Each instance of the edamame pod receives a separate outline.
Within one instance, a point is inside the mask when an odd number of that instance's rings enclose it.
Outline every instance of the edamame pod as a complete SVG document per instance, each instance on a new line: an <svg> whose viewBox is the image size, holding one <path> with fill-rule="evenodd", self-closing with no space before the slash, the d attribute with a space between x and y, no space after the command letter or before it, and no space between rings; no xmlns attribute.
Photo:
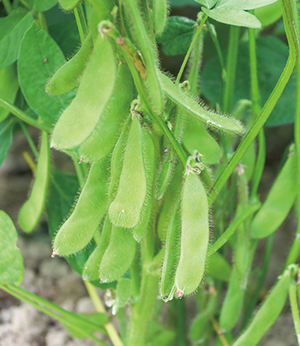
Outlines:
<svg viewBox="0 0 300 346"><path fill-rule="evenodd" d="M7 66L0 68L0 98L12 104L14 103L19 86L17 75L16 67L15 63ZM10 112L4 108L0 107L0 123L4 121L6 119Z"/></svg>
<svg viewBox="0 0 300 346"><path fill-rule="evenodd" d="M132 19L132 25L134 33L135 40L144 60L147 72L147 85L149 96L152 102L152 106L155 112L159 114L162 113L164 105L163 95L159 79L158 71L155 60L153 50L154 48L150 40L142 18L139 12L138 3L136 0L123 0L124 6L128 8L130 15Z"/></svg>
<svg viewBox="0 0 300 346"><path fill-rule="evenodd" d="M179 198L175 205L172 212L169 216L169 222L167 230L166 239L164 246L165 250L160 287L160 292L163 299L166 298L166 301L171 300L175 292L173 292L175 285L175 273L179 258L180 254L180 249L179 244L181 232L180 227L180 218L178 214L179 210L180 202L180 198Z"/></svg>
<svg viewBox="0 0 300 346"><path fill-rule="evenodd" d="M112 312L114 316L116 314L118 309L123 307L127 304L130 299L132 290L132 281L131 279L122 277L123 278L119 279L117 284L115 293L116 295L116 301L113 307Z"/></svg>
<svg viewBox="0 0 300 346"><path fill-rule="evenodd" d="M20 226L23 231L27 233L32 232L36 226L41 215L45 205L47 189L48 185L50 169L50 155L48 135L44 130L42 133L41 146L38 161L35 181L29 198L22 207L19 213L18 220Z"/></svg>
<svg viewBox="0 0 300 346"><path fill-rule="evenodd" d="M195 118L188 118L188 120L184 114L184 127L182 137L182 141L185 148L186 148L190 155L194 155L193 154L196 149L202 156L201 158L204 163L210 165L218 163L222 155L221 150L219 145L213 137L208 133L204 127L203 123L199 120Z"/></svg>
<svg viewBox="0 0 300 346"><path fill-rule="evenodd" d="M207 275L211 276L214 278L224 281L229 281L229 280L231 273L231 267L230 265L224 257L218 252L215 252L208 260L208 266Z"/></svg>
<svg viewBox="0 0 300 346"><path fill-rule="evenodd" d="M175 166L173 156L174 158L174 154L173 154L170 149L165 155L162 161L158 176L156 196L157 200L161 199L162 198L171 178L172 172L173 171Z"/></svg>
<svg viewBox="0 0 300 346"><path fill-rule="evenodd" d="M225 131L231 133L237 134L241 134L244 132L244 128L240 122L235 119L215 113L206 109L197 103L194 99L183 92L166 76L162 73L160 73L160 79L163 90L170 99L176 104L190 115L199 119L205 123L209 126L213 127L221 131Z"/></svg>
<svg viewBox="0 0 300 346"><path fill-rule="evenodd" d="M199 178L193 171L189 171L186 176L182 191L181 210L181 224L182 228L181 237L181 250L179 262L176 272L175 279L175 284L178 290L178 295L187 295L193 293L200 284L204 273L207 249L209 241L209 225L208 204L207 195L203 185Z"/></svg>
<svg viewBox="0 0 300 346"><path fill-rule="evenodd" d="M124 228L112 225L112 227L110 243L103 256L101 261L100 268L100 278L102 282L111 282L116 280L126 273L130 266L135 256L136 242L130 232Z"/></svg>
<svg viewBox="0 0 300 346"><path fill-rule="evenodd" d="M59 0L59 4L62 8L63 9L67 11L70 11L74 9L82 0Z"/></svg>
<svg viewBox="0 0 300 346"><path fill-rule="evenodd" d="M260 340L267 331L273 324L278 317L283 308L287 298L289 286L292 280L289 267L280 278L254 317L250 324L244 332L234 343L233 346L253 346L257 345Z"/></svg>
<svg viewBox="0 0 300 346"><path fill-rule="evenodd" d="M108 38L98 36L90 59L81 79L77 94L69 106L65 110L60 117L54 128L52 136L52 147L59 149L70 149L79 145L89 136L96 125L103 110L110 96L113 89L116 71L116 64L113 50Z"/></svg>
<svg viewBox="0 0 300 346"><path fill-rule="evenodd" d="M154 27L156 35L161 35L163 32L166 24L167 16L167 1L165 0L153 0L152 3L153 11Z"/></svg>
<svg viewBox="0 0 300 346"><path fill-rule="evenodd" d="M295 200L297 192L297 184L296 161L295 154L292 152L289 156L280 173L272 187L265 202L254 218L250 231L252 238L260 239L268 236L277 230L286 218Z"/></svg>
<svg viewBox="0 0 300 346"><path fill-rule="evenodd" d="M103 256L109 244L111 233L112 225L110 221L108 216L106 216L106 217L103 224L101 235L100 242L98 245L89 257L86 263L85 264L82 274L83 279L88 281L92 281L100 279L99 278L99 267Z"/></svg>
<svg viewBox="0 0 300 346"><path fill-rule="evenodd" d="M109 216L112 223L117 226L127 228L131 228L137 225L141 217L141 212L146 195L147 185L143 160L142 145L142 139L141 126L138 118L134 115L132 122L128 138L120 180L117 194L114 200L110 205L109 210Z"/></svg>
<svg viewBox="0 0 300 346"><path fill-rule="evenodd" d="M143 127L142 132L142 144L143 160L146 178L146 193L144 202L143 207L141 211L141 218L139 223L131 230L135 239L139 242L143 237L147 230L151 216L154 194L154 177L156 169L155 168L155 149L153 141L151 136L147 129Z"/></svg>
<svg viewBox="0 0 300 346"><path fill-rule="evenodd" d="M81 250L88 245L102 219L107 211L108 205L107 195L108 191L109 170L107 169L109 161L107 157L92 165L86 182L83 188L73 212L59 230L54 240L53 247L53 251L57 254L63 256L67 256L75 253Z"/></svg>
<svg viewBox="0 0 300 346"><path fill-rule="evenodd" d="M85 161L94 162L105 156L112 151L116 143L126 116L129 112L131 102L133 98L133 84L130 72L126 64L122 63L118 68L114 88L109 100L105 107L95 128L90 135L82 144L79 151L79 156Z"/></svg>
<svg viewBox="0 0 300 346"><path fill-rule="evenodd" d="M73 57L57 70L50 80L47 84L46 88L46 92L52 95L59 95L64 94L73 89L78 85L91 55L93 46L92 34L90 32L85 39L81 47L77 53Z"/></svg>

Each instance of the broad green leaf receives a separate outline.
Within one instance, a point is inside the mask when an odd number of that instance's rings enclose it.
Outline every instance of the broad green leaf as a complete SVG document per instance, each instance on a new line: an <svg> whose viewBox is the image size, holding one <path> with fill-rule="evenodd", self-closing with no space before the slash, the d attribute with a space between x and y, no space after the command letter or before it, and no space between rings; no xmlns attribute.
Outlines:
<svg viewBox="0 0 300 346"><path fill-rule="evenodd" d="M23 8L18 7L11 12L8 16L0 19L0 67L6 66L14 62L18 57L20 44L25 32L30 26L33 20L32 14Z"/></svg>
<svg viewBox="0 0 300 346"><path fill-rule="evenodd" d="M12 119L7 119L7 120L1 123L0 126L0 165L2 164L12 143L12 133L14 125L14 120Z"/></svg>
<svg viewBox="0 0 300 346"><path fill-rule="evenodd" d="M260 21L262 25L262 27L265 27L270 25L276 22L282 15L282 8L281 1L276 1L276 2L269 5L258 8L254 10L254 14ZM275 31L274 34L276 36Z"/></svg>
<svg viewBox="0 0 300 346"><path fill-rule="evenodd" d="M55 6L58 1L59 0L35 0L33 7L34 10L39 11L46 11Z"/></svg>
<svg viewBox="0 0 300 346"><path fill-rule="evenodd" d="M201 10L211 18L215 20L226 24L238 26L256 28L260 28L261 24L257 18L253 15L240 9L237 9L229 7L216 8L212 10L210 10L202 6Z"/></svg>
<svg viewBox="0 0 300 346"><path fill-rule="evenodd" d="M172 55L185 54L189 47L193 37L194 33L194 25L197 23L189 18L177 16L173 16L168 18L166 26L164 31L162 35L158 37L158 41L162 46L163 52L167 55Z"/></svg>
<svg viewBox="0 0 300 346"><path fill-rule="evenodd" d="M195 1L209 9L210 9L218 3L218 1L216 0L195 0Z"/></svg>
<svg viewBox="0 0 300 346"><path fill-rule="evenodd" d="M225 8L223 7L230 8L241 9L245 10L249 10L257 8L268 5L277 1L278 0L220 0L217 4L216 8Z"/></svg>
<svg viewBox="0 0 300 346"><path fill-rule="evenodd" d="M49 222L48 223L51 240L53 241L57 231L63 222L69 215L77 195L79 187L77 177L73 175L64 174L55 169L53 172L49 188L49 193L46 208ZM95 247L94 242L91 242L86 248L78 253L68 256L66 259L76 272L81 275L85 263ZM117 283L101 284L97 281L90 282L98 287L105 289L111 287L115 287Z"/></svg>
<svg viewBox="0 0 300 346"><path fill-rule="evenodd" d="M11 64L4 67L0 68L0 98L12 104L14 103L17 93L19 86L16 70L16 66L15 64ZM9 111L5 110L5 109L0 107L0 123L5 120L8 115L9 115Z"/></svg>
<svg viewBox="0 0 300 346"><path fill-rule="evenodd" d="M18 62L18 71L20 86L27 102L32 109L40 116L51 124L55 123L63 109L67 107L75 93L71 92L64 95L55 97L51 96L45 92L45 86L47 82L57 69L66 61L61 50L50 36L44 31L40 29L36 23L33 23L31 27L25 34L20 47L20 54Z"/></svg>
<svg viewBox="0 0 300 346"><path fill-rule="evenodd" d="M265 103L273 89L285 65L288 55L288 48L279 38L271 37L259 37L256 42L257 54L258 78L262 106ZM222 104L222 88L221 67L217 56L207 62L203 70L201 77L201 89L205 97L210 101L214 103ZM293 75L282 95L266 123L266 126L273 126L290 123L294 122L295 86L295 75ZM241 42L239 46L237 63L236 80L234 99L235 104L239 99L249 99L251 95L250 91L249 58L248 42Z"/></svg>
<svg viewBox="0 0 300 346"><path fill-rule="evenodd" d="M19 285L22 281L24 272L23 259L21 252L17 247L16 244L18 236L16 229L11 219L5 212L1 210L0 213L0 240L1 238L0 247L0 283L4 284L8 284L15 283Z"/></svg>

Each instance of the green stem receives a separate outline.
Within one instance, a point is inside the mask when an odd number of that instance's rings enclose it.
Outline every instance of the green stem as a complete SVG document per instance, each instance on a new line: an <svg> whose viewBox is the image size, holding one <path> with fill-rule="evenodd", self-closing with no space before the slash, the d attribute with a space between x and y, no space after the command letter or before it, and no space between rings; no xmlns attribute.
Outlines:
<svg viewBox="0 0 300 346"><path fill-rule="evenodd" d="M297 169L297 191L299 191L300 185L300 60L298 60L296 66L296 78L295 113L295 125L294 129L295 147L295 153ZM288 255L288 257L284 268L291 264L296 262L299 257L300 251L300 195L298 192L297 196L296 209L297 220L298 222L297 229L294 241ZM299 38L300 32L300 28L299 21L297 13L298 13L296 6L296 1L293 2L294 24ZM299 46L298 48L298 55L299 53Z"/></svg>
<svg viewBox="0 0 300 346"><path fill-rule="evenodd" d="M94 341L98 344L104 346L108 346L107 344L87 332L85 328L90 328L91 326L90 322L83 320L85 319L78 318L73 314L57 306L56 305L45 300L44 307L27 297L29 292L28 292L10 284L6 285L0 284L0 288L8 293L21 300L31 305L40 311L51 317L56 319L62 323L69 326L76 330L80 333ZM52 311L45 307L50 305L51 303L51 307L54 311L58 311L66 316L62 316ZM87 326L82 328L77 325L79 323ZM42 297L35 296L35 298L39 298L39 302L44 299L40 298ZM99 326L96 328L99 329Z"/></svg>
<svg viewBox="0 0 300 346"><path fill-rule="evenodd" d="M239 41L240 27L236 26L230 26L230 35L228 53L227 57L226 72L226 79L224 92L223 99L223 111L226 113L231 112L232 110L234 98L235 83L236 71L237 60L238 48Z"/></svg>
<svg viewBox="0 0 300 346"><path fill-rule="evenodd" d="M209 248L207 256L209 257L212 255L222 247L228 240L236 230L241 224L243 222L261 207L261 202L257 202L250 205L242 212L236 217L226 230L213 244L210 248Z"/></svg>
<svg viewBox="0 0 300 346"><path fill-rule="evenodd" d="M26 123L39 129L45 131L49 133L51 132L51 126L45 123L42 123L35 119L29 116L15 106L0 98L0 107L2 107L7 110L13 114L18 118Z"/></svg>
<svg viewBox="0 0 300 346"><path fill-rule="evenodd" d="M80 2L74 9L74 13L79 34L81 42L82 44L84 41L85 37L88 30L87 25L84 14L82 6L82 5Z"/></svg>
<svg viewBox="0 0 300 346"><path fill-rule="evenodd" d="M12 12L13 9L11 4L10 1L11 0L3 0L3 4L5 9L8 14Z"/></svg>
<svg viewBox="0 0 300 346"><path fill-rule="evenodd" d="M28 131L25 125L21 120L19 123L25 135L30 147L36 158L38 158L39 154L38 155L38 151Z"/></svg>
<svg viewBox="0 0 300 346"><path fill-rule="evenodd" d="M94 286L90 283L88 281L84 281L85 286L92 301L97 311L98 312L102 313L106 313L106 311L96 290L95 286ZM110 321L108 323L104 325L105 328L110 338L113 345L116 346L123 346L123 344L116 330Z"/></svg>
<svg viewBox="0 0 300 346"><path fill-rule="evenodd" d="M179 83L186 65L188 61L190 55L192 51L194 45L197 40L198 36L199 36L205 22L208 17L206 14L205 16L203 16L191 43L187 53L186 53L185 57L178 74L176 79L176 83Z"/></svg>
<svg viewBox="0 0 300 346"><path fill-rule="evenodd" d="M185 300L183 299L174 299L174 303L176 318L176 324L177 346L187 346L186 333L186 317L185 304Z"/></svg>
<svg viewBox="0 0 300 346"><path fill-rule="evenodd" d="M38 18L39 24L42 30L43 30L48 33L48 28L46 19L45 14L44 12L40 11L38 13Z"/></svg>
<svg viewBox="0 0 300 346"><path fill-rule="evenodd" d="M297 292L296 283L294 282L292 282L289 287L289 291L290 305L291 307L294 324L295 329L297 338L298 344L300 346L300 324L299 307L297 299Z"/></svg>
<svg viewBox="0 0 300 346"><path fill-rule="evenodd" d="M219 177L211 191L210 196L210 204L212 204L217 196L218 193L226 182L238 164L248 148L256 137L271 113L278 101L292 74L296 64L298 53L297 51L298 47L297 38L293 24L293 13L292 13L290 0L282 0L283 4L283 17L290 51L288 59L284 69L275 87L263 108L261 113L255 121L235 152L231 160Z"/></svg>

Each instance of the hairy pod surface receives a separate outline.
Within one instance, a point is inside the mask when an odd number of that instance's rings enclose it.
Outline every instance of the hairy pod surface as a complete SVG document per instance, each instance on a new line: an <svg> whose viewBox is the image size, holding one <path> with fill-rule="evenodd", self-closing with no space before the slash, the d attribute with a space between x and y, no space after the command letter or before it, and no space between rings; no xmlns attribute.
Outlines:
<svg viewBox="0 0 300 346"><path fill-rule="evenodd" d="M109 100L105 107L95 128L90 135L82 144L79 151L79 155L85 161L94 162L109 154L113 149L116 143L126 116L129 112L131 102L133 98L133 83L130 72L126 64L122 63L118 68L117 71L114 88Z"/></svg>
<svg viewBox="0 0 300 346"><path fill-rule="evenodd" d="M204 187L198 176L191 171L186 176L182 191L181 210L181 247L179 263L176 271L175 282L176 288L185 295L191 294L197 289L200 284L204 274L207 249L209 241L209 220L207 195Z"/></svg>
<svg viewBox="0 0 300 346"><path fill-rule="evenodd" d="M128 228L132 228L137 225L140 220L141 212L146 195L147 185L144 165L143 161L142 144L142 139L141 126L138 118L134 115L128 137L122 170L117 194L114 200L110 205L109 210L109 217L113 224L120 227Z"/></svg>
<svg viewBox="0 0 300 346"><path fill-rule="evenodd" d="M122 277L124 278L119 279L116 288L116 305L120 308L124 307L128 302L131 296L132 288L132 280L128 278Z"/></svg>
<svg viewBox="0 0 300 346"><path fill-rule="evenodd" d="M199 119L211 127L218 129L218 130L236 134L240 134L244 132L244 128L239 121L207 110L199 105L194 99L183 92L166 76L162 73L160 73L160 79L162 86L163 90L170 99L190 115Z"/></svg>
<svg viewBox="0 0 300 346"><path fill-rule="evenodd" d="M111 282L116 280L126 273L130 266L135 256L136 242L133 237L130 231L127 230L122 227L114 226L113 224L112 228L110 241L108 246L102 258L100 266L100 278L102 282Z"/></svg>
<svg viewBox="0 0 300 346"><path fill-rule="evenodd" d="M94 46L94 50L83 74L76 96L68 107L64 111L60 117L54 128L52 136L52 141L51 145L57 149L71 149L81 144L91 133L95 127L104 108L111 94L113 89L116 71L116 64L113 49L107 37L102 38L99 35Z"/></svg>
<svg viewBox="0 0 300 346"><path fill-rule="evenodd" d="M90 256L85 264L82 275L83 279L86 280L90 281L99 280L99 269L102 258L109 244L110 239L111 235L112 224L111 223L108 216L106 216L106 217L103 224L100 241L99 243Z"/></svg>
<svg viewBox="0 0 300 346"><path fill-rule="evenodd" d="M67 256L75 253L81 250L88 245L101 221L106 213L108 208L108 200L107 198L109 174L108 165L109 159L106 157L92 165L86 182L82 190L74 210L71 215L61 227L55 237L53 247L54 252L62 256Z"/></svg>
<svg viewBox="0 0 300 346"><path fill-rule="evenodd" d="M29 198L24 204L21 209L18 216L18 222L21 228L24 232L29 233L33 231L36 226L44 208L45 204L50 171L50 155L48 135L44 130L42 133L41 146L38 161L35 181Z"/></svg>
<svg viewBox="0 0 300 346"><path fill-rule="evenodd" d="M279 175L273 185L269 193L265 202L254 218L250 231L252 238L260 239L268 236L277 230L286 218L295 200L297 192L296 185L297 187L296 161L295 154L291 153L283 167Z"/></svg>
<svg viewBox="0 0 300 346"><path fill-rule="evenodd" d="M156 35L161 35L163 32L166 24L167 18L167 1L165 0L153 0L152 4L153 10L154 27Z"/></svg>
<svg viewBox="0 0 300 346"><path fill-rule="evenodd" d="M64 94L73 89L78 85L91 55L93 47L93 42L91 33L89 33L85 39L81 47L77 53L73 57L57 70L50 80L47 84L46 88L46 92L52 95L60 95Z"/></svg>

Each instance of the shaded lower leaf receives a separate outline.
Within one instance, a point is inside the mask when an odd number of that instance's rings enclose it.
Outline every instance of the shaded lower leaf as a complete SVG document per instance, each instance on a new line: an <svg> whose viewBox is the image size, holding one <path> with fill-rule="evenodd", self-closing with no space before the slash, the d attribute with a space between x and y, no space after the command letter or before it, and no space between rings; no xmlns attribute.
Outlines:
<svg viewBox="0 0 300 346"><path fill-rule="evenodd" d="M0 283L9 284L14 283L19 284L22 282L24 273L23 258L21 252L17 247L16 244L18 237L16 229L12 221L8 215L4 211L0 211L0 240L1 238L0 247Z"/></svg>

